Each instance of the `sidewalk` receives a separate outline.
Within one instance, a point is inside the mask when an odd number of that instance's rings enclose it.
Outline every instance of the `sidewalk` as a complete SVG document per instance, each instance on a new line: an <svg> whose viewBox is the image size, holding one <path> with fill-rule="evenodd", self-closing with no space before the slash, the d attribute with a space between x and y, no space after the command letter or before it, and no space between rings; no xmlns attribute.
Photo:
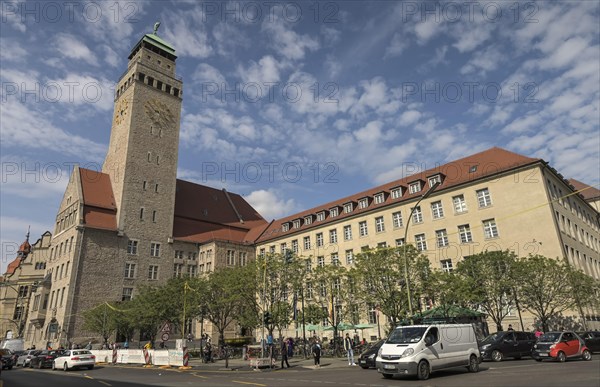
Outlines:
<svg viewBox="0 0 600 387"><path fill-rule="evenodd" d="M245 361L240 358L229 359L228 364L228 368L225 367L225 360L218 360L213 363L203 363L201 359L197 358L190 358L189 363L190 366L197 370L204 370L223 371L227 370L236 371L250 371L255 369L249 366L249 361ZM290 366L289 370L311 370L315 369L313 357L306 359L302 357L294 357L288 360ZM333 369L350 367L345 357L334 358L328 357L322 358L321 359L321 369ZM281 371L281 360L277 360L275 368L260 368L261 371ZM288 370L287 366L283 371Z"/></svg>

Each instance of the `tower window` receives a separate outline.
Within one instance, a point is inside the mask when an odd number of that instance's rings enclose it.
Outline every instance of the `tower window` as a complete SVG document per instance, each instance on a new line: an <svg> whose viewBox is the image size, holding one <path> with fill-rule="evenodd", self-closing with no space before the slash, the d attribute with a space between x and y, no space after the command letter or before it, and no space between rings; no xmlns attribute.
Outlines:
<svg viewBox="0 0 600 387"><path fill-rule="evenodd" d="M170 94L171 92L171 86L169 85L165 85L165 89L166 93Z"/></svg>
<svg viewBox="0 0 600 387"><path fill-rule="evenodd" d="M158 166L159 162L159 156L156 156L156 163Z"/></svg>
<svg viewBox="0 0 600 387"><path fill-rule="evenodd" d="M161 81L157 81L156 87L160 90L162 90L163 83Z"/></svg>
<svg viewBox="0 0 600 387"><path fill-rule="evenodd" d="M157 213L154 209L152 216L152 221L155 222L156 222L156 217Z"/></svg>
<svg viewBox="0 0 600 387"><path fill-rule="evenodd" d="M159 183L155 184L155 190L154 188L155 193L158 193L158 184Z"/></svg>
<svg viewBox="0 0 600 387"><path fill-rule="evenodd" d="M143 73L139 73L138 78L141 82L144 82L145 80L145 74Z"/></svg>
<svg viewBox="0 0 600 387"><path fill-rule="evenodd" d="M173 94L174 96L179 97L179 89L177 88L173 88Z"/></svg>
<svg viewBox="0 0 600 387"><path fill-rule="evenodd" d="M151 152L148 152L147 157L147 161L150 162L151 160Z"/></svg>
<svg viewBox="0 0 600 387"><path fill-rule="evenodd" d="M145 191L147 187L147 181L143 181L143 190Z"/></svg>
<svg viewBox="0 0 600 387"><path fill-rule="evenodd" d="M144 208L140 208L140 220L143 220L144 216Z"/></svg>
<svg viewBox="0 0 600 387"><path fill-rule="evenodd" d="M148 77L148 85L153 86L154 86L154 78L149 76Z"/></svg>

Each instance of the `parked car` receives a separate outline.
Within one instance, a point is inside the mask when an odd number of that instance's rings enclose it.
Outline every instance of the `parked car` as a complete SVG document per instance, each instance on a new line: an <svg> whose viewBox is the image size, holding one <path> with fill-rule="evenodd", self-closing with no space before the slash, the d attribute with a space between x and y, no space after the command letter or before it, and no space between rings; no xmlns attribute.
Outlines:
<svg viewBox="0 0 600 387"><path fill-rule="evenodd" d="M87 368L90 370L94 368L95 362L95 356L89 350L83 349L75 349L73 350L69 350L63 351L61 355L55 358L52 364L52 369L62 369L66 371L73 368Z"/></svg>
<svg viewBox="0 0 600 387"><path fill-rule="evenodd" d="M18 351L11 351L12 353L11 357L12 359L13 366L17 367L16 366L16 365L18 357L25 353L25 351L20 351L20 350Z"/></svg>
<svg viewBox="0 0 600 387"><path fill-rule="evenodd" d="M484 360L500 361L507 357L519 359L525 356L531 356L531 352L536 341L535 335L529 332L515 331L501 331L490 335L480 342L479 347L483 361Z"/></svg>
<svg viewBox="0 0 600 387"><path fill-rule="evenodd" d="M2 363L0 368L5 369L12 369L13 365L12 358L12 352L8 349L0 349L1 363Z"/></svg>
<svg viewBox="0 0 600 387"><path fill-rule="evenodd" d="M586 347L593 353L595 353L600 352L600 331L585 331L587 332L582 332L577 334L584 340Z"/></svg>
<svg viewBox="0 0 600 387"><path fill-rule="evenodd" d="M17 359L15 363L16 367L20 366L25 367L29 366L30 361L32 357L36 356L40 351L41 350L27 350L22 353Z"/></svg>
<svg viewBox="0 0 600 387"><path fill-rule="evenodd" d="M471 372L478 372L481 359L475 331L471 324L441 324L439 325L424 325L397 327L390 335L379 350L376 360L377 371L386 379L390 379L395 375L416 375L421 381L429 378L431 372L449 368L464 367Z"/></svg>
<svg viewBox="0 0 600 387"><path fill-rule="evenodd" d="M592 359L591 351L586 347L584 340L578 336L575 332L568 331L562 332L549 332L545 333L539 338L532 351L532 357L537 361L541 361L545 359L552 359L561 362L565 362L567 358L573 358L580 357L587 361Z"/></svg>
<svg viewBox="0 0 600 387"><path fill-rule="evenodd" d="M37 369L46 368L51 368L53 364L54 359L62 354L63 350L42 350L36 355L31 358L29 364L30 368L39 368Z"/></svg>
<svg viewBox="0 0 600 387"><path fill-rule="evenodd" d="M358 364L362 369L375 368L376 366L376 360L377 354L379 350L385 341L384 339L377 342L371 346L361 353L358 359Z"/></svg>

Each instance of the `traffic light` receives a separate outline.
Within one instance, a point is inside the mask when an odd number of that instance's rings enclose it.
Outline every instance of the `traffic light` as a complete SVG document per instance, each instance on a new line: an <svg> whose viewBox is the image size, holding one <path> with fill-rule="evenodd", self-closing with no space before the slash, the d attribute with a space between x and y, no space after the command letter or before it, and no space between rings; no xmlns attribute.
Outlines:
<svg viewBox="0 0 600 387"><path fill-rule="evenodd" d="M264 312L263 315L263 321L265 325L268 325L272 323L272 317L270 312Z"/></svg>

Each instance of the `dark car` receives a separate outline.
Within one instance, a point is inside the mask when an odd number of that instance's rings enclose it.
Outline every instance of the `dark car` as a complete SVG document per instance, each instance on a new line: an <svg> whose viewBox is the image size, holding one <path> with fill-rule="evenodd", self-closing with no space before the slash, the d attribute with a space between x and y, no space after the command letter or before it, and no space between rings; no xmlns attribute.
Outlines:
<svg viewBox="0 0 600 387"><path fill-rule="evenodd" d="M39 368L37 369L46 368L51 368L55 358L62 354L62 350L42 350L35 356L30 359L29 366L31 368Z"/></svg>
<svg viewBox="0 0 600 387"><path fill-rule="evenodd" d="M585 331L587 332L582 332L577 334L584 340L586 346L591 352L595 353L600 352L600 331Z"/></svg>
<svg viewBox="0 0 600 387"><path fill-rule="evenodd" d="M592 354L585 344L584 340L579 337L575 332L568 331L562 332L549 332L545 333L539 338L532 351L532 357L537 361L541 361L545 359L552 359L561 362L565 362L569 358L575 358L579 357L587 361L592 360Z"/></svg>
<svg viewBox="0 0 600 387"><path fill-rule="evenodd" d="M17 361L18 357L25 353L27 351L12 351L12 360L13 366L17 367Z"/></svg>
<svg viewBox="0 0 600 387"><path fill-rule="evenodd" d="M1 360L2 364L1 368L4 369L12 369L13 365L12 358L12 352L8 349L0 349Z"/></svg>
<svg viewBox="0 0 600 387"><path fill-rule="evenodd" d="M531 352L536 340L535 335L529 332L513 331L501 331L488 336L480 342L479 349L483 360L500 361L508 357L519 359L525 356L531 356Z"/></svg>
<svg viewBox="0 0 600 387"><path fill-rule="evenodd" d="M371 346L361 353L358 359L358 364L362 369L375 368L376 366L376 360L377 354L379 350L385 341L384 339L377 342Z"/></svg>

